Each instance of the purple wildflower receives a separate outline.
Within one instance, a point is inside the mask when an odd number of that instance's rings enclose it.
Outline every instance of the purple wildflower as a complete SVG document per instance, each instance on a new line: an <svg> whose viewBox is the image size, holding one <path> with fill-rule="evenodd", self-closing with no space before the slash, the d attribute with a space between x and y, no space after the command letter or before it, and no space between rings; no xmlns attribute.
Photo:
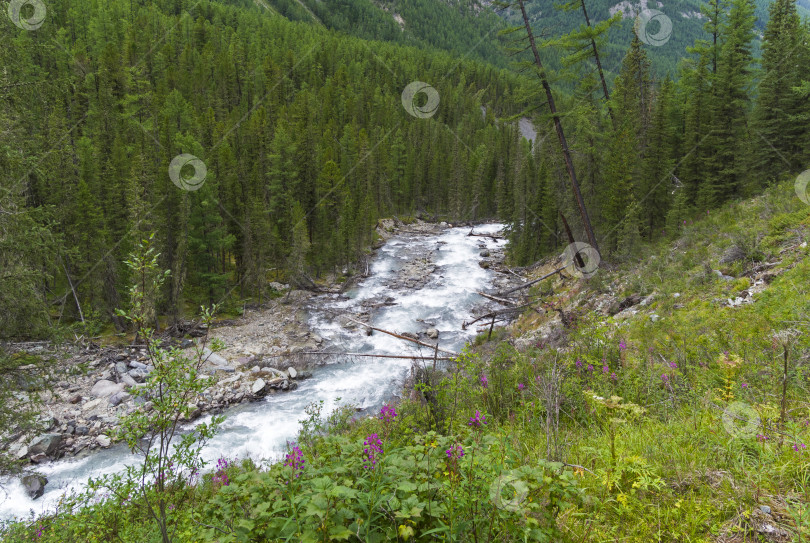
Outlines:
<svg viewBox="0 0 810 543"><path fill-rule="evenodd" d="M594 369L593 365L591 364L590 363L587 367L588 371L593 371Z"/></svg>
<svg viewBox="0 0 810 543"><path fill-rule="evenodd" d="M483 425L487 424L486 420L484 415L481 415L480 411L476 409L475 416L469 419L468 426L475 428L479 428Z"/></svg>
<svg viewBox="0 0 810 543"><path fill-rule="evenodd" d="M581 368L583 364L582 363L581 359L577 358L576 362L575 364L577 368Z"/></svg>
<svg viewBox="0 0 810 543"><path fill-rule="evenodd" d="M623 340L621 340L619 344L619 347L621 351L622 351L626 350L627 346L626 342Z"/></svg>
<svg viewBox="0 0 810 543"><path fill-rule="evenodd" d="M669 380L669 376L666 374L662 374L661 378L664 383L667 383Z"/></svg>
<svg viewBox="0 0 810 543"><path fill-rule="evenodd" d="M676 362L669 362L669 366L673 369L677 369L678 366Z"/></svg>
<svg viewBox="0 0 810 543"><path fill-rule="evenodd" d="M395 417L396 419L397 414L394 407L386 404L382 407L379 418L386 423L391 422Z"/></svg>
<svg viewBox="0 0 810 543"><path fill-rule="evenodd" d="M767 441L769 439L767 435L761 434L757 434L757 440L761 442Z"/></svg>
<svg viewBox="0 0 810 543"><path fill-rule="evenodd" d="M804 451L802 450L806 449L806 445L803 443L797 443L793 445L793 447L794 451L799 452Z"/></svg>
<svg viewBox="0 0 810 543"><path fill-rule="evenodd" d="M377 462L378 457L383 454L382 442L376 433L368 435L364 442L365 447L363 452L364 468L373 470Z"/></svg>
<svg viewBox="0 0 810 543"><path fill-rule="evenodd" d="M226 470L229 465L228 461L224 458L220 458L217 462L217 470L213 478L212 477L212 482L221 484L221 486L229 486L229 479Z"/></svg>
<svg viewBox="0 0 810 543"><path fill-rule="evenodd" d="M609 372L610 371L608 366L606 365L604 366L603 366L602 370L604 374L608 374Z"/></svg>
<svg viewBox="0 0 810 543"><path fill-rule="evenodd" d="M524 387L524 384L522 383L518 383L517 387L519 391L523 391Z"/></svg>
<svg viewBox="0 0 810 543"><path fill-rule="evenodd" d="M616 380L617 382L617 376L615 372L614 372L610 374L610 379L615 382Z"/></svg>
<svg viewBox="0 0 810 543"><path fill-rule="evenodd" d="M742 383L741 386L743 388L748 388L748 384L746 383Z"/></svg>
<svg viewBox="0 0 810 543"><path fill-rule="evenodd" d="M305 463L302 450L297 445L293 443L293 447L286 455L284 465L292 468L292 472L294 473L296 478L300 476L303 471Z"/></svg>
<svg viewBox="0 0 810 543"><path fill-rule="evenodd" d="M488 388L488 380L485 374L482 374L480 379L482 387L485 389Z"/></svg>
<svg viewBox="0 0 810 543"><path fill-rule="evenodd" d="M450 460L455 460L459 459L464 456L464 451L461 445L455 444L445 451L447 455Z"/></svg>

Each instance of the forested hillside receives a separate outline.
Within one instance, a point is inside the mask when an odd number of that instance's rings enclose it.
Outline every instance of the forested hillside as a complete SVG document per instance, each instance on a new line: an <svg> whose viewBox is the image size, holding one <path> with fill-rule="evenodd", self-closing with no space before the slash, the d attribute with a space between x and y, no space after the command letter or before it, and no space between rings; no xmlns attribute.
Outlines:
<svg viewBox="0 0 810 543"><path fill-rule="evenodd" d="M37 335L49 319L105 322L121 304L130 278L123 264L135 239L156 230L162 266L172 271L159 312L181 316L185 302L216 302L230 295L262 297L269 280L321 274L353 263L371 243L376 218L393 214L438 213L471 219L496 216L495 183L512 181L511 157L519 152L515 126L494 120L519 111L525 101L516 76L487 65L472 63L441 53L361 40L331 32L317 25L292 22L254 6L229 6L208 2L50 2L47 23L33 33L4 23L2 88L3 144L1 156L7 231L3 258L11 273L3 275L1 335ZM410 116L401 103L404 87L421 79L436 87L442 106L425 118ZM198 190L183 191L170 181L169 165L182 152L199 157L204 169Z"/></svg>
<svg viewBox="0 0 810 543"><path fill-rule="evenodd" d="M655 51L681 51L683 33L656 44L637 26L602 21L563 36L555 27L534 36L540 45L536 59L528 49L524 28L500 36L501 53L486 53L498 28L477 4L396 2L374 5L364 2L266 4L193 2L120 2L49 3L47 23L31 32L5 23L2 83L4 210L7 273L2 278L2 335L39 335L47 323L79 321L90 327L113 320L131 279L123 263L137 238L157 230L161 265L172 274L162 291L159 312L173 320L198 303L264 297L268 281L278 278L301 283L351 266L373 242L373 226L381 216L426 214L454 221L496 218L509 222L513 262L526 264L565 245L560 213L568 217L578 240L586 237L570 191L574 169L605 259L627 257L640 239L674 235L690 217L731 199L752 195L785 172L797 172L808 156L810 101L808 31L790 0L772 2L760 60L756 55L757 25L753 0L706 3L702 31L677 65L676 80L656 77ZM531 114L538 130L537 142L520 141L514 118ZM426 19L391 34L387 17L393 13ZM412 105L403 107L403 91L420 80L435 88L435 96L411 93ZM569 170L552 129L556 114L572 157ZM464 57L495 58L514 50L509 70ZM569 4L564 20L585 22L582 2ZM170 169L187 161L181 154L199 158L173 174L191 180L173 184ZM616 67L609 64L621 41L630 42ZM520 3L502 7L517 23ZM548 115L547 96L557 99L555 115ZM542 78L549 78L551 95L540 92ZM371 42L345 33L393 40Z"/></svg>

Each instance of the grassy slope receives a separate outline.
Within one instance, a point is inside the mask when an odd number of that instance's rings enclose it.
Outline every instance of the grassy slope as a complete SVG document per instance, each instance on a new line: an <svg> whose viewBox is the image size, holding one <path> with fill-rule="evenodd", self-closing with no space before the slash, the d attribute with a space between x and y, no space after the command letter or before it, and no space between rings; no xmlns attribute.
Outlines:
<svg viewBox="0 0 810 543"><path fill-rule="evenodd" d="M796 198L790 181L754 198L690 220L672 240L644 247L636 261L604 267L588 282L557 278L531 292L545 303L488 342L483 340L447 374L416 371L421 387L396 407L400 414L388 425L375 418L351 422L337 416L331 438L305 431L300 439L306 461L301 477L290 479L290 469L280 465L258 470L250 464L228 468L232 483L225 488L208 477L194 487L179 485L169 499L176 508L180 541L277 541L285 529L293 540L338 539L375 541L363 533L371 525L388 540L441 540L440 534L455 533L458 540L503 541L527 540L677 542L809 541L810 535L810 451L799 446L810 441L807 368L810 261L806 258L810 208ZM41 541L95 541L120 535L125 540L148 541L156 532L141 508L113 501L76 516L61 516L46 522ZM497 505L490 483L507 470L528 482L528 494L516 512ZM796 331L789 350L788 420L783 429L779 421L783 344L778 332ZM362 468L363 439L374 431L383 438L385 453L375 472ZM746 432L723 418L724 408L740 401L763 422ZM612 317L606 314L611 304L637 294L645 301ZM6 535L9 541L28 540L40 524L19 525ZM455 464L446 458L445 448L460 443L467 454ZM721 301L742 296L747 289L755 302L730 308ZM487 424L477 431L467 424L477 409L486 414ZM552 389L559 389L559 426L555 432L554 407ZM731 246L743 259L721 265ZM587 400L586 389L602 398L618 395L624 400ZM713 272L715 268L737 279L724 281ZM559 513L549 505L558 498L564 502ZM546 456L571 465L545 464ZM645 410L634 414L630 401ZM560 310L570 326L560 325ZM534 270L539 275L555 262Z"/></svg>

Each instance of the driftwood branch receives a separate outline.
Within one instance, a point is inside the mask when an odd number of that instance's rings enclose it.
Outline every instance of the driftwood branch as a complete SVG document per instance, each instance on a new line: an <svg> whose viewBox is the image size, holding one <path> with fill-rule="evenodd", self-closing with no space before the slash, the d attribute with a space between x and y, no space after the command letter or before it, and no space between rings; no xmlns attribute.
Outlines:
<svg viewBox="0 0 810 543"><path fill-rule="evenodd" d="M486 319L492 319L500 316L518 312L538 302L535 300L532 302L519 306L497 310L495 310L480 316L471 321L462 323L462 329L465 329L469 326L479 321Z"/></svg>
<svg viewBox="0 0 810 543"><path fill-rule="evenodd" d="M481 237L486 237L495 240L506 239L502 236L497 236L493 234L484 234L474 233L474 228L471 228L470 232L466 235L468 236Z"/></svg>
<svg viewBox="0 0 810 543"><path fill-rule="evenodd" d="M558 273L562 272L566 268L562 267L555 270L537 279L528 282L503 292L497 294L497 296L502 297L512 293L529 287Z"/></svg>
<svg viewBox="0 0 810 543"><path fill-rule="evenodd" d="M293 353L284 353L272 355L265 355L261 358L275 358L292 356L297 355L339 356L356 357L385 358L399 359L422 360L451 360L453 357L435 356L399 355L388 354L370 353L336 352L322 351L300 351Z"/></svg>
<svg viewBox="0 0 810 543"><path fill-rule="evenodd" d="M375 331L387 334L397 338L412 342L431 349L435 349L441 352L456 357L460 355L458 353L444 349L438 348L434 345L420 341L416 339L412 338L379 328L375 327L363 322L344 315L344 318L354 323Z"/></svg>
<svg viewBox="0 0 810 543"><path fill-rule="evenodd" d="M476 293L488 299L507 305L515 305L515 301L503 298L501 298L481 292Z"/></svg>

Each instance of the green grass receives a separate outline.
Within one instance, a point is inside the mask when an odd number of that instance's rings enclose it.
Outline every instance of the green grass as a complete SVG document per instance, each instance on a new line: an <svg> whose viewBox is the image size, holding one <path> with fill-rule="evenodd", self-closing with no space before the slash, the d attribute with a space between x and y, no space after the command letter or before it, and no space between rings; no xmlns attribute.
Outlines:
<svg viewBox="0 0 810 543"><path fill-rule="evenodd" d="M548 324L535 313L528 313L512 329L496 328L491 341L480 334L467 352L444 372L417 371L417 394L397 405L398 417L388 424L375 417L348 422L345 410L328 421L315 412L299 439L306 463L299 476L280 464L261 469L248 462L228 467L231 484L223 487L208 476L193 486L179 481L171 490L180 541L524 541L699 542L810 541L810 447L810 397L808 325L810 321L810 262L805 257L810 209L795 198L787 182L750 201L741 202L692 220L675 238L642 247L635 260L599 274L589 282L559 281L544 286L546 299L580 315L556 350L532 340L527 351L516 350L509 336ZM140 506L114 499L38 521L8 526L5 541L31 541L41 525L45 527L39 541L158 541L154 527ZM633 316L604 317L593 312L588 305L612 289L618 297L639 294L649 299ZM720 302L753 287L758 268L768 262L770 278L753 303L731 308ZM363 468L364 441L372 432L380 435L384 451L374 472ZM745 255L742 261L720 264L720 259L733 244ZM781 416L784 354L788 356L786 417ZM463 459L450 460L444 450L457 444L466 450ZM478 410L488 422L478 430L468 424ZM518 482L494 494L493 486L507 476ZM766 523L784 535L772 538L757 531ZM744 419L728 418L741 401ZM712 272L718 269L735 279L726 282Z"/></svg>

